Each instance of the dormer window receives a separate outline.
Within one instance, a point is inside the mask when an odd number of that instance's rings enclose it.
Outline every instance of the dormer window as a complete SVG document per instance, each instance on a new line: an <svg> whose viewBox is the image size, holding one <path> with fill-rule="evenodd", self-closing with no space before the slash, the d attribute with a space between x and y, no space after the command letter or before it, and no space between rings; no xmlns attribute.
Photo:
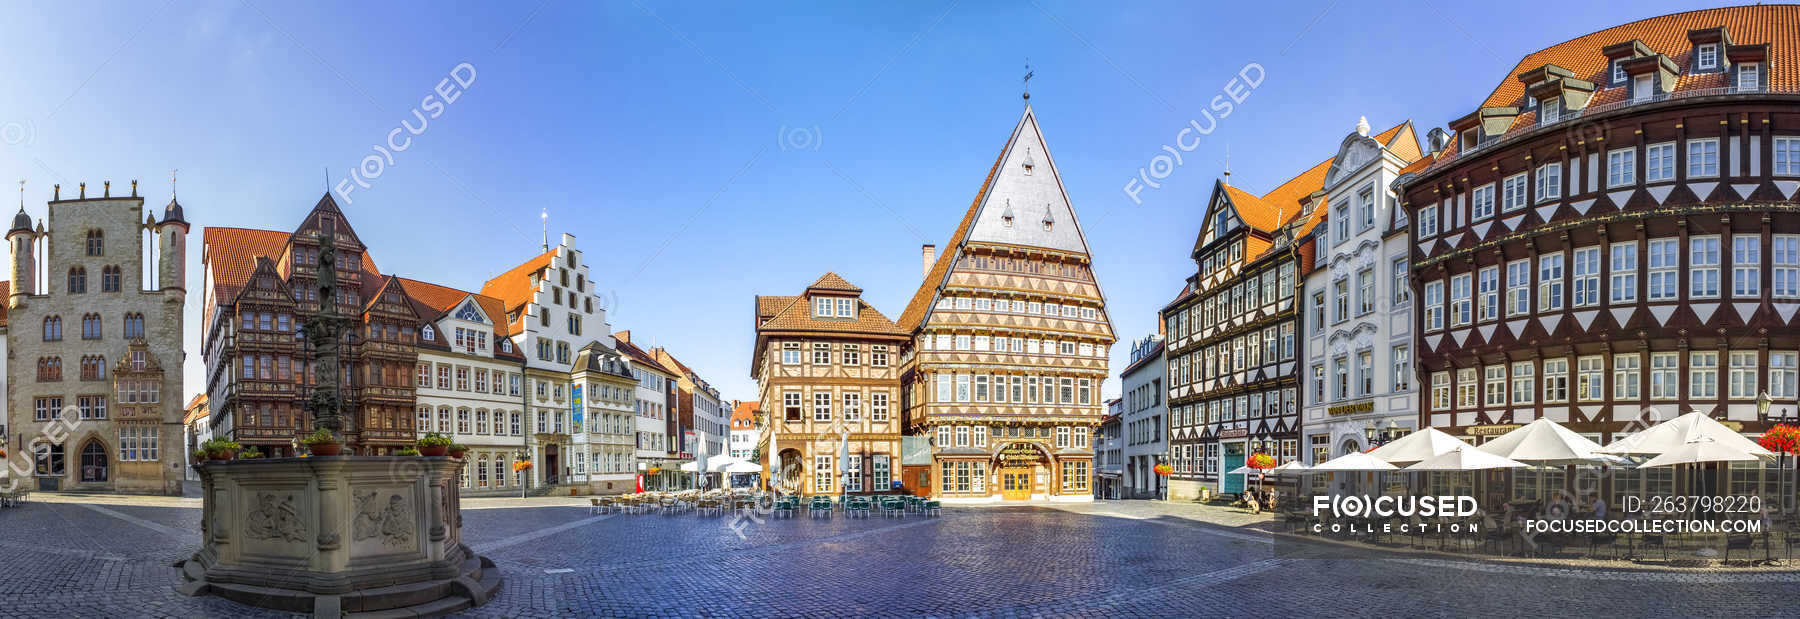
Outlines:
<svg viewBox="0 0 1800 619"><path fill-rule="evenodd" d="M832 317L833 310L832 299L823 297L815 298L815 306L814 313L815 317L824 318Z"/></svg>
<svg viewBox="0 0 1800 619"><path fill-rule="evenodd" d="M1760 63L1752 63L1741 63L1737 65L1738 74L1737 85L1737 91L1759 91L1761 86L1760 73Z"/></svg>
<svg viewBox="0 0 1800 619"><path fill-rule="evenodd" d="M1625 83L1628 77L1622 66L1622 62L1627 59L1623 58L1612 60L1611 67L1611 83L1616 86Z"/></svg>
<svg viewBox="0 0 1800 619"><path fill-rule="evenodd" d="M1718 69L1718 48L1717 44L1704 44L1695 48L1695 68L1702 70Z"/></svg>
<svg viewBox="0 0 1800 619"><path fill-rule="evenodd" d="M855 303L853 299L845 298L840 298L836 300L837 312L837 316L843 318L854 318Z"/></svg>
<svg viewBox="0 0 1800 619"><path fill-rule="evenodd" d="M1556 122L1560 120L1561 104L1560 99L1552 98L1543 100L1540 113L1541 123L1547 124Z"/></svg>
<svg viewBox="0 0 1800 619"><path fill-rule="evenodd" d="M435 329L430 325L426 325L421 328L422 339L431 340L435 339Z"/></svg>
<svg viewBox="0 0 1800 619"><path fill-rule="evenodd" d="M1479 134L1476 129L1469 129L1462 132L1461 137L1462 144L1461 148L1464 150L1472 150L1478 148L1479 144Z"/></svg>

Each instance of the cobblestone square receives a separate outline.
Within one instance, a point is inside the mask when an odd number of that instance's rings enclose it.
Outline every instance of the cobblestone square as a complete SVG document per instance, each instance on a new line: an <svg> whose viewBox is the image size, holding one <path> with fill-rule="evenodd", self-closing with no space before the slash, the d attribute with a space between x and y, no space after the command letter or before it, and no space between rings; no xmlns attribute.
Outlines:
<svg viewBox="0 0 1800 619"><path fill-rule="evenodd" d="M466 616L499 617L624 616L1396 616L1601 616L1791 615L1787 602L1800 591L1800 572L1662 572L1529 566L1459 561L1374 551L1359 559L1279 545L1256 530L1196 520L1194 506L1132 501L1073 506L966 507L950 509L941 517L764 520L733 531L730 517L595 514L569 499L469 499L464 510L465 540L503 569L506 581L500 596ZM200 511L194 499L50 496L0 513L0 558L10 567L0 579L0 614L12 616L271 616L218 598L179 596L175 563L197 548Z"/></svg>

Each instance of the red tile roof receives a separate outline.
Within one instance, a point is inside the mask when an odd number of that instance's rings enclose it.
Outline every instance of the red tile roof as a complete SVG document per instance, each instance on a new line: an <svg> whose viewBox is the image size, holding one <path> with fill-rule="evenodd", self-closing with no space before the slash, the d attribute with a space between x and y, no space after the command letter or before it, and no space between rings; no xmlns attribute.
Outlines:
<svg viewBox="0 0 1800 619"><path fill-rule="evenodd" d="M765 306L763 299L772 297L758 297L759 314L756 331L760 334L770 331L791 331L902 336L909 334L858 296L856 317L852 319L830 318L815 318L806 296L781 298L789 299L788 303L765 318L761 313ZM834 279L850 289L861 290L829 272L820 282ZM814 290L820 285L816 283L807 289Z"/></svg>
<svg viewBox="0 0 1800 619"><path fill-rule="evenodd" d="M1637 39L1653 53L1660 53L1674 61L1682 72L1675 90L1725 87L1723 73L1689 73L1693 58L1693 45L1688 38L1689 31L1725 27L1733 45L1770 45L1768 62L1764 63L1771 89L1790 91L1800 88L1800 5L1785 4L1729 7L1676 13L1640 20L1608 28L1557 44L1524 56L1482 103L1483 107L1521 105L1526 86L1514 76L1550 64L1555 64L1573 72L1574 76L1603 88L1609 83L1609 60L1601 53L1604 47ZM1628 89L1623 86L1609 89L1616 98Z"/></svg>
<svg viewBox="0 0 1800 619"><path fill-rule="evenodd" d="M755 429L755 415L760 409L760 403L756 401L739 401L731 415L731 429Z"/></svg>
<svg viewBox="0 0 1800 619"><path fill-rule="evenodd" d="M0 302L0 326L8 325L9 317L9 303ZM0 299L5 299L10 295L11 285L10 281L0 281Z"/></svg>
<svg viewBox="0 0 1800 619"><path fill-rule="evenodd" d="M408 298L414 302L415 310L423 320L435 321L454 309L462 299L472 296L481 309L495 324L497 338L506 336L505 314L500 300L492 297L426 282L407 278L398 278Z"/></svg>
<svg viewBox="0 0 1800 619"><path fill-rule="evenodd" d="M214 284L214 296L218 303L231 303L238 292L256 270L256 256L263 256L277 260L281 259L291 234L287 232L253 229L208 227L203 229L204 259L210 267Z"/></svg>
<svg viewBox="0 0 1800 619"><path fill-rule="evenodd" d="M553 248L484 283L480 293L501 300L505 312L510 312L519 308L530 302L536 289L530 280L533 274L551 265L558 251ZM517 325L508 325L509 332L514 332L521 327ZM518 320L524 320L524 312L519 312ZM505 321L504 313L495 320Z"/></svg>
<svg viewBox="0 0 1800 619"><path fill-rule="evenodd" d="M809 290L819 290L848 292L860 294L862 289L848 282L834 272L828 272L808 287Z"/></svg>

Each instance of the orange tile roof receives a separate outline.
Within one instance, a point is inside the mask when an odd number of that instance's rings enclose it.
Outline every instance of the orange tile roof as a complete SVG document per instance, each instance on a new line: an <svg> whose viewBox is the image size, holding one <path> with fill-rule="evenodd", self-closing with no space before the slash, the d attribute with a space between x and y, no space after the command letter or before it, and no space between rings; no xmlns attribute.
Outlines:
<svg viewBox="0 0 1800 619"><path fill-rule="evenodd" d="M500 300L508 312L529 303L536 288L531 284L531 275L549 266L557 253L557 249L551 249L504 273L485 282L480 293Z"/></svg>
<svg viewBox="0 0 1800 619"><path fill-rule="evenodd" d="M422 319L434 321L451 311L463 299L472 295L482 311L494 322L497 336L502 337L508 335L505 319L505 311L500 300L489 296L407 278L399 278L402 287L408 298L415 302L415 310Z"/></svg>
<svg viewBox="0 0 1800 619"><path fill-rule="evenodd" d="M256 270L256 256L265 256L275 260L281 258L291 234L287 232L253 229L208 227L203 229L203 243L205 250L205 260L210 266L214 283L214 297L218 303L230 303Z"/></svg>
<svg viewBox="0 0 1800 619"><path fill-rule="evenodd" d="M790 296L760 296L756 296L757 309L757 324L759 325L763 322L791 304L800 297Z"/></svg>
<svg viewBox="0 0 1800 619"><path fill-rule="evenodd" d="M731 427L735 430L747 430L755 428L755 417L760 408L760 403L755 401L739 401L731 415Z"/></svg>
<svg viewBox="0 0 1800 619"><path fill-rule="evenodd" d="M793 331L904 336L909 334L861 298L856 299L858 307L855 319L820 319L812 316L812 309L803 297L785 297L792 300L765 320L760 315L757 327L758 334L768 331ZM843 285L855 289L854 285L844 281ZM837 276L829 274L820 281ZM759 306L763 305L762 300L767 297L759 297Z"/></svg>
<svg viewBox="0 0 1800 619"><path fill-rule="evenodd" d="M1790 91L1800 88L1800 5L1784 4L1728 7L1676 13L1644 19L1608 28L1557 44L1524 56L1482 103L1483 107L1521 105L1526 86L1514 76L1550 64L1555 64L1571 71L1576 78L1595 83L1600 89L1609 84L1609 62L1601 50L1613 44L1639 40L1652 52L1662 54L1674 61L1681 71L1676 91L1726 86L1722 73L1690 73L1694 47L1688 38L1689 31L1725 27L1733 45L1770 45L1768 62L1764 63L1771 89ZM1626 86L1607 89L1622 94Z"/></svg>
<svg viewBox="0 0 1800 619"><path fill-rule="evenodd" d="M825 290L850 292L860 294L862 289L848 282L834 272L828 272L807 288L810 290Z"/></svg>
<svg viewBox="0 0 1800 619"><path fill-rule="evenodd" d="M634 364L644 366L670 376L682 376L679 372L674 371L656 361L654 357L647 352L633 344L629 340L615 337L615 348L623 354L632 358Z"/></svg>

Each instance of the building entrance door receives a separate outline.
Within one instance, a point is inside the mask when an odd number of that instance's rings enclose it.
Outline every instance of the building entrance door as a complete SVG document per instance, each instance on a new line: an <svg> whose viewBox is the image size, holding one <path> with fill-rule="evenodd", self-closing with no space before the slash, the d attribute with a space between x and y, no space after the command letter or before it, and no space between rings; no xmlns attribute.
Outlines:
<svg viewBox="0 0 1800 619"><path fill-rule="evenodd" d="M1245 464L1245 445L1241 442L1237 443L1227 443L1223 445L1223 459L1221 471L1223 475L1221 487L1221 494L1238 494L1244 491L1246 475L1229 473Z"/></svg>
<svg viewBox="0 0 1800 619"><path fill-rule="evenodd" d="M1031 469L1016 468L1014 469L1002 469L1001 474L1003 500L1029 500L1032 493Z"/></svg>
<svg viewBox="0 0 1800 619"><path fill-rule="evenodd" d="M544 483L547 485L554 485L559 483L559 479L558 475L560 467L557 445L553 444L548 444L544 446L544 465L543 469L544 475Z"/></svg>

